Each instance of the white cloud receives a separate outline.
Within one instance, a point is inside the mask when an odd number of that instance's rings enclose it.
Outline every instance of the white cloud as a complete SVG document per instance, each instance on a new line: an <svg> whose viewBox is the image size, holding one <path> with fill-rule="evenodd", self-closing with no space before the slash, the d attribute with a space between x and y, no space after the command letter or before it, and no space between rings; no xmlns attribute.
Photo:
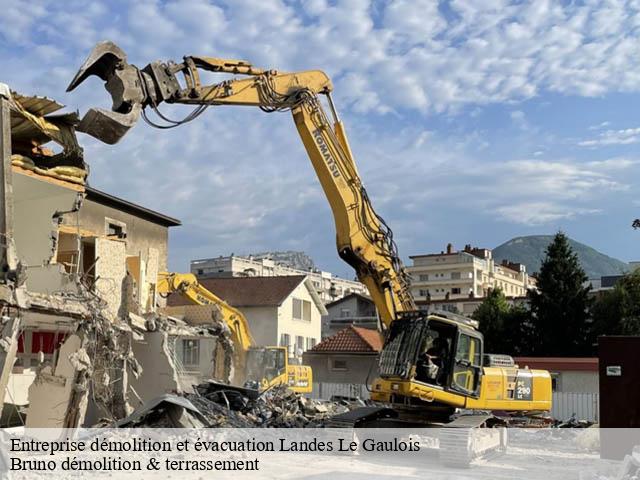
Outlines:
<svg viewBox="0 0 640 480"><path fill-rule="evenodd" d="M128 50L132 59L143 62L189 54L215 55L245 58L266 67L285 69L323 68L335 78L337 91L355 111L385 113L403 109L431 112L455 111L464 105L514 101L530 98L544 91L591 96L640 90L640 60L636 52L639 36L640 5L622 5L597 2L562 4L543 0L523 5L519 2L460 0L451 1L446 17L435 0L399 1L373 6L368 0L327 2L321 0L298 2L279 0L186 0L97 3L80 8L77 0L62 3L42 0L31 3L28 11L9 1L0 20L2 36L15 43L48 45L55 39L74 57L85 54L90 45L108 35ZM59 64L61 59L56 55L49 62Z"/></svg>
<svg viewBox="0 0 640 480"><path fill-rule="evenodd" d="M502 218L511 222L517 223L529 226L537 226L574 218L579 215L596 214L602 211L598 209L588 209L576 208L571 206L559 205L547 202L525 202L499 207L496 211Z"/></svg>
<svg viewBox="0 0 640 480"><path fill-rule="evenodd" d="M627 145L637 143L640 141L640 127L633 128L630 128L618 130L607 130L601 133L595 139L584 140L578 143L579 146L588 147L592 147L616 145Z"/></svg>
<svg viewBox="0 0 640 480"><path fill-rule="evenodd" d="M336 103L346 121L360 171L377 208L388 217L402 241L419 243L425 230L444 231L453 227L446 223L432 229L433 212L453 208L490 219L496 212L509 222L534 225L593 214L600 209L599 200L627 191L634 159L620 158L587 161L559 156L548 142L535 142L533 160L508 160L521 156L495 155L492 143L514 144L511 138L488 138L483 131L466 131L455 115L468 105L479 117L489 103L509 103L513 121L525 128L527 119L517 103L545 92L589 96L640 91L640 58L637 54L640 10L634 3L624 9L598 2L577 3L452 0L446 17L435 0L376 2L365 1L189 0L122 2L96 2L33 0L28 9L0 0L0 53L6 66L1 80L26 93L48 94L80 109L111 105L99 80L93 79L68 96L61 93L94 42L109 38L120 44L136 64L194 54L246 59L259 66L284 70L323 68L334 78ZM159 132L141 124L118 146L106 147L83 137L94 185L182 219L181 261L193 256L196 250L204 255L296 245L333 253L334 234L331 215L288 114L267 115L254 109L211 109L193 123L171 132ZM609 141L607 135L635 142L640 130L623 135L604 121L587 140ZM451 133L444 137L432 121L441 112L451 119ZM181 118L189 109L176 107L168 111Z"/></svg>

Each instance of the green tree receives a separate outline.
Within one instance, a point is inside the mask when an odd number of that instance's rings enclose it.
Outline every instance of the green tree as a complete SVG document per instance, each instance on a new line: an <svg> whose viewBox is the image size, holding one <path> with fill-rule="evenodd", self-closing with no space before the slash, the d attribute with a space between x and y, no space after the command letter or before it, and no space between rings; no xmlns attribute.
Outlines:
<svg viewBox="0 0 640 480"><path fill-rule="evenodd" d="M594 343L599 335L640 335L640 269L626 275L614 286L613 290L603 292L596 301L592 309L593 317Z"/></svg>
<svg viewBox="0 0 640 480"><path fill-rule="evenodd" d="M531 333L529 311L522 305L509 305L503 292L499 289L492 289L475 311L472 317L479 322L479 329L483 334L485 342L484 349L486 353L493 353L515 355L527 355L531 353Z"/></svg>
<svg viewBox="0 0 640 480"><path fill-rule="evenodd" d="M592 354L592 347L589 340L590 323L589 314L591 301L589 297L590 286L584 286L588 279L578 260L577 256L572 250L564 233L558 232L546 250L546 255L538 275L538 290L532 290L528 292L531 308L533 333L535 337L534 354L544 356L579 356Z"/></svg>
<svg viewBox="0 0 640 480"><path fill-rule="evenodd" d="M520 304L515 304L510 309L505 324L504 338L506 342L504 352L516 356L531 356L535 351L535 346L537 341L531 320L531 313L528 308Z"/></svg>
<svg viewBox="0 0 640 480"><path fill-rule="evenodd" d="M491 289L483 301L477 308L473 314L472 317L479 322L479 328L484 337L484 351L488 353L508 353L503 351L504 343L503 339L505 327L505 323L509 310L509 306L503 293L500 289Z"/></svg>

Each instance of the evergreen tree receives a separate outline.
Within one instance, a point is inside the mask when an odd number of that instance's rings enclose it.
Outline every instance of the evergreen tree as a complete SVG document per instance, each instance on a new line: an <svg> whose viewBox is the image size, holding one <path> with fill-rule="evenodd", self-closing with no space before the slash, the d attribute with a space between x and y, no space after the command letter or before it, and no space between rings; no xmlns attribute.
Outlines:
<svg viewBox="0 0 640 480"><path fill-rule="evenodd" d="M505 327L505 321L509 311L509 307L504 294L500 289L491 289L483 301L474 312L472 317L479 322L479 329L482 333L484 337L484 351L487 353L508 353L503 350L504 344L503 338Z"/></svg>
<svg viewBox="0 0 640 480"><path fill-rule="evenodd" d="M506 297L500 289L492 289L475 311L472 317L479 322L479 330L483 333L485 344L484 349L485 353L491 353L515 355L531 355L532 336L529 311L522 305L510 306L507 302Z"/></svg>
<svg viewBox="0 0 640 480"><path fill-rule="evenodd" d="M529 356L534 354L537 341L531 320L531 313L524 305L513 305L509 311L505 323L504 337L506 342L504 352L514 356Z"/></svg>
<svg viewBox="0 0 640 480"><path fill-rule="evenodd" d="M589 338L589 309L591 302L589 296L590 286L584 286L588 279L584 271L580 266L577 256L572 250L568 242L568 238L562 232L558 232L546 250L546 255L538 275L538 291L530 290L528 294L531 306L532 324L536 341L534 353L543 356L579 356L592 354Z"/></svg>

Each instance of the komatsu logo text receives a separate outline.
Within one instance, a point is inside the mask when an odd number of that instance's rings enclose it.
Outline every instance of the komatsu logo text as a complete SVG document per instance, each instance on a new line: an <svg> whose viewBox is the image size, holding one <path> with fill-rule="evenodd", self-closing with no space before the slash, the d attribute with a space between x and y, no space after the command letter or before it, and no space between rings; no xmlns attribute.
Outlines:
<svg viewBox="0 0 640 480"><path fill-rule="evenodd" d="M313 132L313 135L320 151L329 169L334 177L339 177L340 175L337 164L330 152L328 146L325 141L319 128Z"/></svg>

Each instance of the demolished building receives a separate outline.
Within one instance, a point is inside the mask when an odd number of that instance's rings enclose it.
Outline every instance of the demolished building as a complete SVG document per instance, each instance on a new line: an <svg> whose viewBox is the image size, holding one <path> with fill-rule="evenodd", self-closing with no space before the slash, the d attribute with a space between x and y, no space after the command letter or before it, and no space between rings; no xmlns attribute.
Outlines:
<svg viewBox="0 0 640 480"><path fill-rule="evenodd" d="M19 95L0 83L0 139L2 207L0 213L1 252L0 299L2 327L0 342L0 386L3 392L2 424L7 425L25 423L27 427L75 427L124 418L139 406L159 395L182 390L172 339L199 337L215 340L207 326L192 327L179 320L159 316L155 311L164 304L155 291L158 271L166 269L167 227L179 225L178 221L87 186L88 168L74 130L79 120L77 113L61 113L62 105L49 98ZM135 228L147 232L141 241L136 241Z"/></svg>

